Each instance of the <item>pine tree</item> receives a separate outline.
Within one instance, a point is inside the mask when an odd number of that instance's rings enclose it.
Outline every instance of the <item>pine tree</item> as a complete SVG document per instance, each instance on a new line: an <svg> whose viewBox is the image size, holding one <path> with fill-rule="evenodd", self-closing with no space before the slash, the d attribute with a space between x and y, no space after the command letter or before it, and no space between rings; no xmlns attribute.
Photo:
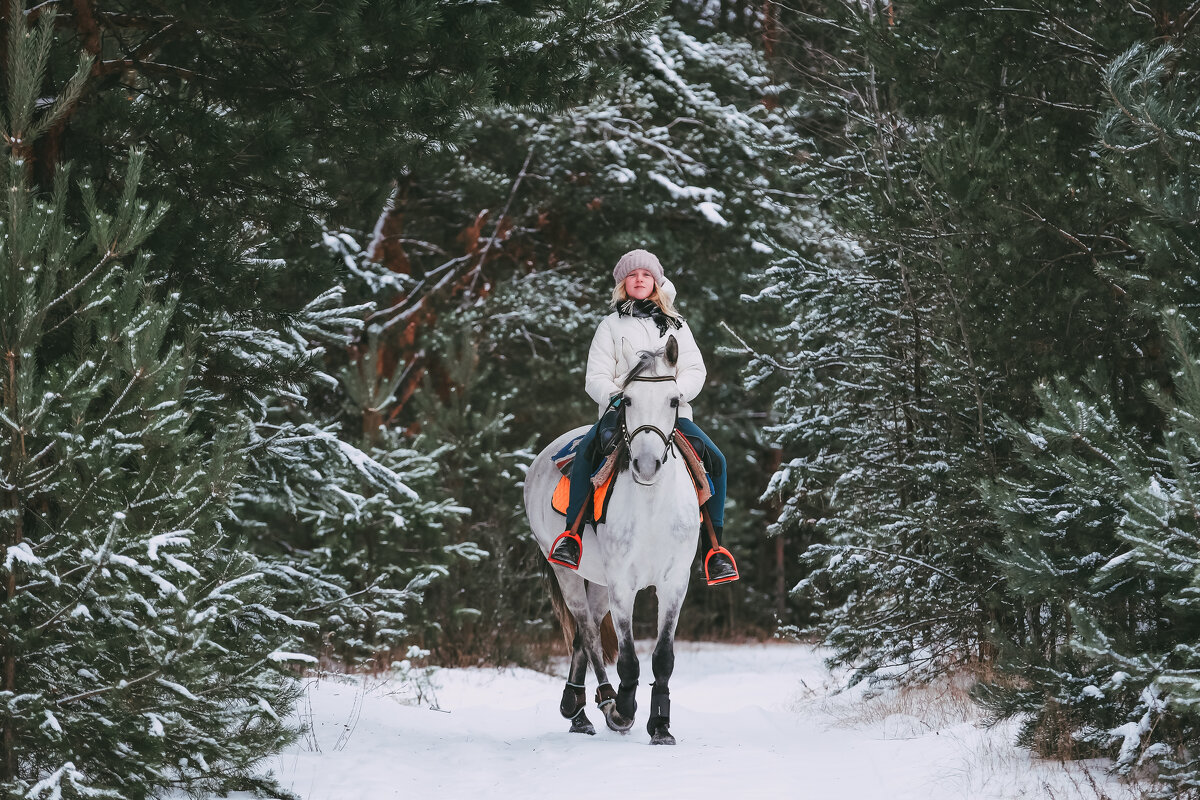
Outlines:
<svg viewBox="0 0 1200 800"><path fill-rule="evenodd" d="M805 561L816 572L803 585L831 604L818 628L836 643L838 659L857 666L859 677L881 668L942 665L994 655L995 640L1023 636L1024 614L995 562L984 557L1005 539L977 488L980 480L1000 474L1013 454L1001 428L1004 417L1027 418L1038 406L1033 384L1047 372L1078 379L1097 358L1108 364L1115 404L1127 422L1154 424L1136 386L1146 377L1162 375L1161 349L1150 310L1130 297L1129 284L1114 273L1139 258L1128 234L1128 199L1103 172L1092 125L1101 101L1077 87L1101 85L1100 65L1140 37L1171 32L1184 23L1167 13L1152 20L1125 7L985 3L975 6L920 0L902 4L820 4L817 14L780 12L789 77L820 105L820 112L800 119L818 146L817 167L830 218L842 237L860 244L862 285L876 287L877 351L885 356L849 394L868 415L836 488L847 504L817 507L812 535L821 537ZM848 319L831 311L860 302L854 289L833 289L815 313L836 326L824 338L858 343L875 319ZM807 452L836 451L855 428L826 432L800 404L783 423L812 432ZM785 404L804 399L799 376L781 396ZM1065 626L1066 605L1058 604L1056 626ZM777 485L787 485L794 473L780 471ZM801 344L820 352L821 336Z"/></svg>
<svg viewBox="0 0 1200 800"><path fill-rule="evenodd" d="M1127 288L1142 312L1156 317L1162 307L1174 307L1188 319L1197 319L1199 300L1195 283L1183 275L1198 256L1199 240L1196 233L1197 210L1200 206L1200 160L1193 130L1200 119L1200 95L1193 86L1197 45L1193 38L1185 37L1154 48L1139 42L1111 61L1102 74L1101 86L1106 101L1104 111L1096 125L1096 135L1106 160L1105 177L1123 192L1134 216L1127 235L1135 251L1130 257L1103 263L1104 272Z"/></svg>
<svg viewBox="0 0 1200 800"><path fill-rule="evenodd" d="M1178 369L1173 376L1173 394L1148 383L1146 391L1166 416L1161 446L1156 448L1154 461L1128 476L1121 499L1124 512L1117 533L1125 548L1102 569L1095 587L1107 596L1126 591L1130 582L1140 590L1114 622L1079 605L1071 608L1081 632L1075 645L1082 654L1103 663L1112 676L1092 694L1099 707L1121 712L1123 724L1088 732L1108 746L1119 745L1115 766L1124 774L1152 762L1168 790L1156 796L1200 797L1200 759L1195 755L1200 739L1200 682L1195 678L1200 664L1200 612L1196 601L1200 594L1200 505L1196 502L1200 481L1200 428L1196 427L1200 405L1200 377L1194 342L1195 325L1173 308L1164 313L1164 326Z"/></svg>
<svg viewBox="0 0 1200 800"><path fill-rule="evenodd" d="M1083 612L1110 627L1115 625L1133 635L1132 619L1142 619L1140 638L1146 646L1167 636L1151 610L1161 597L1144 575L1128 571L1116 572L1121 545L1117 532L1124 512L1120 498L1132 475L1154 470L1148 442L1119 417L1107 393L1108 378L1097 369L1081 387L1061 378L1038 386L1044 417L1023 425L1011 421L1008 427L1022 466L983 487L982 494L1007 534L991 556L1001 570L1020 617L1006 640L1001 639L997 668L1001 676L1022 676L1019 685L1003 679L980 695L1000 715L1028 714L1019 741L1046 755L1094 755L1098 737L1085 735L1089 728L1103 732L1120 723L1120 704L1102 707L1085 687L1106 685L1115 668L1082 656L1075 647L1075 617ZM1122 690L1135 696L1140 689L1130 684Z"/></svg>
<svg viewBox="0 0 1200 800"><path fill-rule="evenodd" d="M424 294L432 281L396 272L371 260L348 232L327 236L327 248L350 264L355 291L380 306L363 340L349 350L351 359L336 368L343 386L338 421L343 430L359 427L373 440L419 455L420 481L409 484L424 498L445 498L438 503L406 505L404 521L417 527L416 536L399 530L386 537L378 552L404 572L419 566L422 574L435 576L421 604L407 603L407 629L442 662L527 661L531 639L556 640L546 608L540 555L523 521L521 486L525 466L531 461L531 424L536 420L537 430L563 429L578 423L557 406L579 379L562 339L578 342L577 352L585 350L594 320L578 306L589 290L579 279L560 272L497 275L500 266L489 261L480 297L466 289ZM377 561L359 539L339 538L350 548L333 563ZM317 540L300 531L280 534L280 525L265 526L283 543L309 551ZM463 262L479 264L485 257L478 252L454 259L434 274L441 277ZM421 509L435 509L441 523L436 530L421 525L435 515ZM397 307L416 313L396 314Z"/></svg>
<svg viewBox="0 0 1200 800"><path fill-rule="evenodd" d="M310 647L343 664L390 663L390 654L404 643L423 637L432 615L421 611L425 587L448 574L451 563L460 558L475 559L481 555L471 542L451 543L445 527L464 512L438 472L449 445L414 443L405 429L386 425L401 372L389 377L383 368L377 330L373 326L362 349L338 372L333 390L345 403L341 416L325 422L299 403L271 408L269 417L282 421L269 444L277 457L264 461L258 472L261 478L233 499L240 522L264 560L275 566L278 607L314 625L306 639Z"/></svg>
<svg viewBox="0 0 1200 800"><path fill-rule="evenodd" d="M134 149L118 192L81 180L76 213L68 170L58 166L48 192L34 187L27 154L75 99L88 59L49 107L36 111L54 34L54 13L46 10L35 28L8 24L5 107L0 127L8 144L0 216L0 435L5 600L0 615L0 648L3 654L0 779L5 795L143 798L172 787L204 793L251 787L278 792L272 781L255 775L261 760L296 734L282 719L296 694L296 684L282 670L301 625L274 610L263 569L237 546L229 500L246 479L247 460L255 447L250 420L223 405L196 381L195 338L175 325L179 294L148 280L152 259L144 244L167 211L137 197L144 153Z"/></svg>
<svg viewBox="0 0 1200 800"><path fill-rule="evenodd" d="M1082 388L1061 379L1039 390L1045 417L1036 423L1010 426L1010 435L1022 454L1021 465L984 493L1009 532L996 556L1015 598L1026 610L1024 623L1002 649L1001 674L1021 676L1022 684L991 687L985 698L1003 713L1031 713L1023 738L1042 749L1063 752L1105 751L1113 754L1122 773L1154 763L1166 788L1154 796L1194 797L1200 789L1200 767L1192 755L1199 733L1193 677L1198 620L1195 614L1196 521L1194 503L1196 451L1195 417L1200 399L1194 347L1194 287L1179 267L1199 245L1195 224L1200 217L1200 187L1191 132L1200 116L1186 40L1152 48L1137 44L1111 62L1102 79L1109 108L1096 126L1109 178L1127 193L1133 219L1128 236L1137 257L1104 265L1110 278L1132 288L1140 315L1162 302L1180 303L1161 316L1161 329L1173 355L1168 381L1144 383L1148 409L1121 416L1108 379L1095 374ZM1131 420L1154 420L1142 431Z"/></svg>
<svg viewBox="0 0 1200 800"><path fill-rule="evenodd" d="M1038 387L1045 415L1031 424L1010 423L1009 431L1021 456L1021 466L984 488L983 495L1008 532L993 557L1004 573L1008 590L1023 612L1022 625L999 649L998 682L982 688L980 698L1000 716L1026 715L1019 741L1043 753L1074 757L1109 752L1123 773L1154 761L1172 797L1195 792L1200 768L1189 754L1200 732L1194 706L1195 639L1200 628L1191 597L1195 591L1196 538L1192 488L1195 481L1195 416L1200 388L1184 319L1173 309L1163 319L1179 367L1173 397L1151 382L1145 388L1166 418L1160 445L1119 417L1107 392L1108 378L1095 371L1083 387L1060 379Z"/></svg>
<svg viewBox="0 0 1200 800"><path fill-rule="evenodd" d="M470 557L449 563L449 577L431 591L429 611L437 614L437 627L426 642L444 661L472 663L480 658L503 663L528 660L530 640L552 639L558 633L544 607L545 587L542 555L525 521L522 491L524 475L536 454L532 435L521 443L512 429L518 409L538 402L514 386L493 395L480 389L495 382L496 362L482 358L472 340L482 338L478 325L505 324L490 312L460 315L461 330L448 333L439 353L449 384L444 397L427 385L417 398L420 431L415 444L425 449L438 446L438 482L465 507L463 516L447 526L447 547Z"/></svg>

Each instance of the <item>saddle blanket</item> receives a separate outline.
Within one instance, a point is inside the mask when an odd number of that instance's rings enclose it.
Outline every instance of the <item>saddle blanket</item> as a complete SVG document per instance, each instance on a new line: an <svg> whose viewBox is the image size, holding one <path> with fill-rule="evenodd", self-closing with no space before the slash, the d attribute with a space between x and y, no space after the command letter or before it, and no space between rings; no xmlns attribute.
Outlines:
<svg viewBox="0 0 1200 800"><path fill-rule="evenodd" d="M605 520L612 494L611 490L620 448L608 456L591 477L593 488L593 504L592 523L599 523ZM575 457L577 448L584 435L571 440L552 457L561 475L552 497L552 507L556 512L565 516L569 502L571 466ZM677 432L674 440L688 468L696 489L698 505L702 505L714 494L714 487L700 457L685 436Z"/></svg>

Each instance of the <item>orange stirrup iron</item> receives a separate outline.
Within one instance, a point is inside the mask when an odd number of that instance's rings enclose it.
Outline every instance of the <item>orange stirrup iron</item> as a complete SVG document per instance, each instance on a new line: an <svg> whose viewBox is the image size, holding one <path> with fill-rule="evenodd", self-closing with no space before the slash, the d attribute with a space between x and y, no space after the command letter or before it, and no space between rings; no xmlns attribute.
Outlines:
<svg viewBox="0 0 1200 800"><path fill-rule="evenodd" d="M710 545L710 549L705 558L704 569L706 582L711 586L736 581L740 577L737 569L736 562L730 552L719 544L710 516L706 508L701 508L703 522L708 534ZM719 577L714 578L710 571L710 563L713 558L719 555L726 556L733 571Z"/></svg>

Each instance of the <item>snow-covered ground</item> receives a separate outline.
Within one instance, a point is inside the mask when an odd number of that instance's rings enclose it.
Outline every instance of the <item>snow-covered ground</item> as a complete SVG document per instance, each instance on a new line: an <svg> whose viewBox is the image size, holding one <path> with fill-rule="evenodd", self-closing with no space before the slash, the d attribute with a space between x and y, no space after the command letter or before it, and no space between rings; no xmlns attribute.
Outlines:
<svg viewBox="0 0 1200 800"><path fill-rule="evenodd" d="M522 669L445 669L434 675L435 693L416 700L413 683L369 677L312 678L300 713L312 723L307 739L274 759L271 767L281 782L306 800L356 800L360 798L499 798L524 796L585 798L642 797L725 798L732 797L956 800L970 799L1124 800L1136 795L1104 774L1101 763L1062 765L1036 760L1011 745L1013 726L977 727L978 714L951 689L886 694L865 700L860 691L829 696L837 680L823 667L818 649L793 642L739 645L680 643L671 687L673 747L650 747L644 726L650 676L648 651L643 647L639 719L625 736L605 729L601 715L588 705L598 735L568 734L557 709L564 678Z"/></svg>

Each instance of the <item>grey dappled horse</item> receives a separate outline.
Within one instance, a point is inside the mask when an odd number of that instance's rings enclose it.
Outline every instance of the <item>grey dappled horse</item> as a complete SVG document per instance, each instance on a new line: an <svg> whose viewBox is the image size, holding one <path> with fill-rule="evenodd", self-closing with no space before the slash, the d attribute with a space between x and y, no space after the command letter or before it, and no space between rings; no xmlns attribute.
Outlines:
<svg viewBox="0 0 1200 800"><path fill-rule="evenodd" d="M570 731L595 733L584 712L586 668L590 660L598 683L596 699L611 730L626 732L633 726L636 707L635 695L640 669L633 642L632 617L636 592L654 585L658 601L658 635L652 658L653 680L647 729L653 744L675 744L669 729L669 682L674 666L673 639L680 610L687 590L701 519L696 492L683 458L676 450L674 427L680 395L674 378L678 347L673 335L660 351L634 354L627 342L622 342L626 362L637 364L623 380L624 419L616 434L628 453L620 459L605 523L582 527L582 557L578 571L550 564L562 599L554 606L572 649L569 674L559 711L572 722ZM544 555L564 528L563 517L551 509L551 496L561 475L551 459L567 442L588 430L586 425L562 435L539 453L527 473L524 491L526 515ZM615 693L607 677L600 631L605 614L610 612L617 636L619 686Z"/></svg>

